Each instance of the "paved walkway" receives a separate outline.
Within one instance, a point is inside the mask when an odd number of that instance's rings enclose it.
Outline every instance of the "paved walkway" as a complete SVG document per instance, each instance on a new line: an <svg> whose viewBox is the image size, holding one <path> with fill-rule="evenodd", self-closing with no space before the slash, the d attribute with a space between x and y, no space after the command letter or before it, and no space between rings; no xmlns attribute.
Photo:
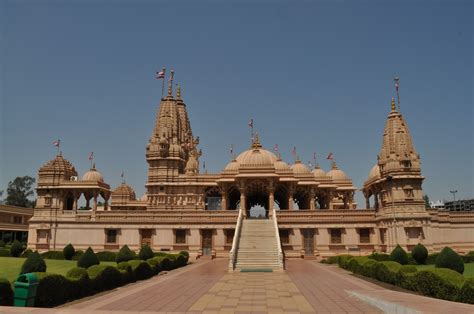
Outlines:
<svg viewBox="0 0 474 314"><path fill-rule="evenodd" d="M275 313L281 312L334 313L378 313L382 312L393 313L474 313L474 306L429 298L407 293L390 290L356 277L345 271L334 266L319 264L315 261L291 260L287 262L286 272L262 273L227 273L228 260L215 260L213 261L201 261L161 276L157 276L146 281L128 285L85 300L80 300L55 309L21 308L0 307L0 313L60 313L67 314L90 313L100 314L113 313L147 313L170 312L211 313L223 312L234 313L266 312Z"/></svg>

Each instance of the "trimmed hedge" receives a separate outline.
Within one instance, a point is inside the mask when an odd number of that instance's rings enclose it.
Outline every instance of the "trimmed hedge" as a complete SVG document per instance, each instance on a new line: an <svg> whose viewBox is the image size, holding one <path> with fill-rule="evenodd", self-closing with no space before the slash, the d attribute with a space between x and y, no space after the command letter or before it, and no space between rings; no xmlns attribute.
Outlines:
<svg viewBox="0 0 474 314"><path fill-rule="evenodd" d="M11 253L9 249L4 248L0 248L0 257L11 257Z"/></svg>
<svg viewBox="0 0 474 314"><path fill-rule="evenodd" d="M390 260L394 261L402 265L404 265L408 264L408 256L404 249L399 245L397 245L390 254Z"/></svg>
<svg viewBox="0 0 474 314"><path fill-rule="evenodd" d="M77 250L74 255L73 254L72 260L76 260L76 261L80 259L80 258L84 253L85 252L81 250Z"/></svg>
<svg viewBox="0 0 474 314"><path fill-rule="evenodd" d="M136 257L136 256L135 252L131 251L127 245L124 245L117 254L116 258L116 262L118 263L135 259Z"/></svg>
<svg viewBox="0 0 474 314"><path fill-rule="evenodd" d="M116 261L117 253L108 251L100 251L102 252L97 252L96 255L98 257L99 261Z"/></svg>
<svg viewBox="0 0 474 314"><path fill-rule="evenodd" d="M118 263L117 268L121 273L122 275L122 281L125 283L135 282L136 280L133 273L132 269L129 263L127 262L120 262L122 263Z"/></svg>
<svg viewBox="0 0 474 314"><path fill-rule="evenodd" d="M433 266L436 262L436 260L439 255L439 253L431 253L433 254L428 254L428 259L427 257L426 264L432 265L430 264L433 264Z"/></svg>
<svg viewBox="0 0 474 314"><path fill-rule="evenodd" d="M139 259L142 260L147 260L154 257L153 252L151 248L148 245L144 244L146 245L142 246L138 255Z"/></svg>
<svg viewBox="0 0 474 314"><path fill-rule="evenodd" d="M69 244L64 247L63 250L63 257L67 260L71 260L73 257L75 253L75 249L72 244L69 243Z"/></svg>
<svg viewBox="0 0 474 314"><path fill-rule="evenodd" d="M368 256L370 258L376 261L389 261L390 259L390 255L382 253L373 252L372 254Z"/></svg>
<svg viewBox="0 0 474 314"><path fill-rule="evenodd" d="M470 304L474 304L474 278L469 278L471 279L467 279L459 292L459 293L456 299L457 302L461 302Z"/></svg>
<svg viewBox="0 0 474 314"><path fill-rule="evenodd" d="M13 292L12 287L10 283L7 279L3 278L0 278L0 306L12 306L13 304Z"/></svg>
<svg viewBox="0 0 474 314"><path fill-rule="evenodd" d="M79 267L86 268L86 269L94 265L98 265L101 263L92 249L90 246L85 252L79 259L77 263L78 268Z"/></svg>
<svg viewBox="0 0 474 314"><path fill-rule="evenodd" d="M10 248L10 252L12 257L19 257L24 250L24 248L22 244L17 240L15 240L12 244Z"/></svg>
<svg viewBox="0 0 474 314"><path fill-rule="evenodd" d="M61 275L41 272L35 273L38 277L39 281L35 301L35 307L54 307L62 304L68 301L73 299L75 291L71 289L69 280L65 277Z"/></svg>
<svg viewBox="0 0 474 314"><path fill-rule="evenodd" d="M3 240L0 240L0 248L4 248L6 244L5 243Z"/></svg>
<svg viewBox="0 0 474 314"><path fill-rule="evenodd" d="M24 262L22 266L20 274L30 273L35 272L46 272L47 267L45 262L40 254L36 251L32 252Z"/></svg>
<svg viewBox="0 0 474 314"><path fill-rule="evenodd" d="M426 261L428 257L428 251L425 246L419 243L413 248L411 254L416 263L421 265L426 263Z"/></svg>
<svg viewBox="0 0 474 314"><path fill-rule="evenodd" d="M131 267L134 277L137 280L144 280L150 278L154 275L154 272L151 267L150 264L144 261L140 260L130 260L128 263Z"/></svg>
<svg viewBox="0 0 474 314"><path fill-rule="evenodd" d="M459 293L464 281L463 276L453 270L437 268L439 269L434 269L419 271L413 275L412 282L412 286L416 289L414 290L424 295L441 299L454 301Z"/></svg>
<svg viewBox="0 0 474 314"><path fill-rule="evenodd" d="M40 254L45 259L63 260L65 259L65 257L63 253L63 251L48 251Z"/></svg>
<svg viewBox="0 0 474 314"><path fill-rule="evenodd" d="M27 258L29 257L31 253L32 253L34 252L30 249L26 249L25 252L24 250L20 257Z"/></svg>
<svg viewBox="0 0 474 314"><path fill-rule="evenodd" d="M70 287L72 291L75 291L74 298L81 298L87 296L91 294L91 285L88 273L86 269L78 267L74 267L67 272L66 277L70 282Z"/></svg>
<svg viewBox="0 0 474 314"><path fill-rule="evenodd" d="M123 282L121 274L117 268L112 266L106 265L93 265L87 269L87 274L88 272L89 277L92 281L92 289L97 292L113 289L123 284Z"/></svg>
<svg viewBox="0 0 474 314"><path fill-rule="evenodd" d="M450 248L449 247L445 247L440 253L436 260L435 267L438 268L448 268L458 272L458 273L462 274L464 271L464 263L462 258L454 251Z"/></svg>

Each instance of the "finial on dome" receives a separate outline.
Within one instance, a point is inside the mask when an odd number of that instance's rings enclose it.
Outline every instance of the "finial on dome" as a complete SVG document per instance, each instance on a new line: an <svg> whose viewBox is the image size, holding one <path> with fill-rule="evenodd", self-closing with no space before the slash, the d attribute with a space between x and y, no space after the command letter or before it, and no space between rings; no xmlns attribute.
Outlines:
<svg viewBox="0 0 474 314"><path fill-rule="evenodd" d="M258 149L262 147L261 143L260 142L258 133L256 133L254 137L252 142L252 146L250 146L254 149Z"/></svg>
<svg viewBox="0 0 474 314"><path fill-rule="evenodd" d="M392 96L391 105L391 109L392 111L396 111L396 106L394 98Z"/></svg>
<svg viewBox="0 0 474 314"><path fill-rule="evenodd" d="M172 89L174 76L174 72L173 68L170 72L170 78L168 86L168 97L172 97L173 95Z"/></svg>
<svg viewBox="0 0 474 314"><path fill-rule="evenodd" d="M181 99L181 88L179 84L178 84L177 88L177 92L176 97L177 99Z"/></svg>
<svg viewBox="0 0 474 314"><path fill-rule="evenodd" d="M338 169L336 162L333 160L332 163L332 169Z"/></svg>
<svg viewBox="0 0 474 314"><path fill-rule="evenodd" d="M89 170L96 171L96 168L95 161L92 165L91 169Z"/></svg>

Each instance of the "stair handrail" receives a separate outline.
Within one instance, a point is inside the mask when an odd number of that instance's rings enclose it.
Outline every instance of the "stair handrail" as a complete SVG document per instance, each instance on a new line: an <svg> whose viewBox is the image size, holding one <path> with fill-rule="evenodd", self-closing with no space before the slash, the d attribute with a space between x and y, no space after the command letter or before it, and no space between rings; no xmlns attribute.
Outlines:
<svg viewBox="0 0 474 314"><path fill-rule="evenodd" d="M236 252L240 235L241 227L243 219L243 215L242 210L239 210L239 213L233 238L232 246L230 251L229 254L229 270L233 271L235 269L236 257Z"/></svg>
<svg viewBox="0 0 474 314"><path fill-rule="evenodd" d="M277 240L278 254L279 263L283 269L285 268L284 261L284 254L282 248L281 243L278 226L276 213L276 209L274 207L272 210L272 218L274 226L276 239Z"/></svg>

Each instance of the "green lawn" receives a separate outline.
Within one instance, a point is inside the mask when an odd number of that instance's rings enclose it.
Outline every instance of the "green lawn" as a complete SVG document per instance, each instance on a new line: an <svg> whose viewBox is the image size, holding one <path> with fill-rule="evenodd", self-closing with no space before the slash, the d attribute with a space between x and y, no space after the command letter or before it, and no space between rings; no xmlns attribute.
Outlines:
<svg viewBox="0 0 474 314"><path fill-rule="evenodd" d="M5 278L12 282L16 279L26 258L0 257L0 278ZM47 267L47 272L51 273L55 273L65 275L70 268L76 267L77 261L45 259ZM116 266L116 262L101 262L101 264L112 265Z"/></svg>
<svg viewBox="0 0 474 314"><path fill-rule="evenodd" d="M474 278L474 263L468 263L464 264L465 267L464 272L463 274L465 278ZM420 270L432 268L434 268L434 265L416 265L417 269Z"/></svg>

